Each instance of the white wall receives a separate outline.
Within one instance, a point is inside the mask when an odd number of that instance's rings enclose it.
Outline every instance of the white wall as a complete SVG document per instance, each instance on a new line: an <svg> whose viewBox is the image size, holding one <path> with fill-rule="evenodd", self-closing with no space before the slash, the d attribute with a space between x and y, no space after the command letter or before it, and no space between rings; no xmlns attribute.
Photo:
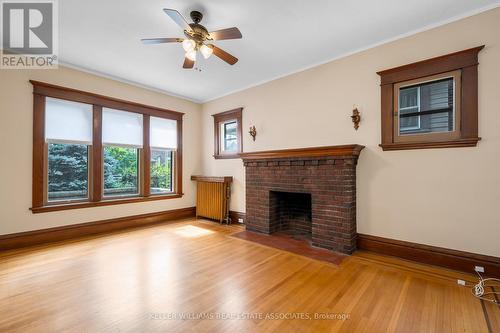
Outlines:
<svg viewBox="0 0 500 333"><path fill-rule="evenodd" d="M113 218L194 206L195 202L195 188L189 176L201 173L200 135L201 117L201 105L191 102L78 71L62 67L57 70L0 70L0 145L1 149L0 174L0 235ZM33 214L28 210L31 206L32 178L32 124L33 112L32 85L27 81L31 79L82 90L177 111L185 113L183 120L183 187L185 194L183 198L140 203L116 205L37 214Z"/></svg>
<svg viewBox="0 0 500 333"><path fill-rule="evenodd" d="M243 106L244 151L254 151L358 143L366 146L358 163L357 196L358 232L373 235L496 256L500 256L500 216L496 210L500 202L500 9L495 9L484 13L384 45L203 104L203 173L208 175L233 176L235 180L231 205L232 210L245 212L244 168L240 160L217 160L213 158L213 114ZM486 45L479 57L479 132L483 139L476 148L435 149L384 152L377 146L380 142L380 80L376 72L385 69L477 46ZM361 110L362 121L359 130L354 131L350 117L354 104ZM247 133L250 125L255 125L259 133L254 143Z"/></svg>

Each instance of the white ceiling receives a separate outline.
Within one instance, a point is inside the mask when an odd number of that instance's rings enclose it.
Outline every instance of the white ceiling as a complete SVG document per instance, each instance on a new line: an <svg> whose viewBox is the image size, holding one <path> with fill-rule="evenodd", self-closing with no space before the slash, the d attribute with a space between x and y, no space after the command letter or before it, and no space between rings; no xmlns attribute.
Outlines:
<svg viewBox="0 0 500 333"><path fill-rule="evenodd" d="M60 33L59 47L61 63L162 91L196 101L203 102L277 78L411 33L438 25L500 5L500 0L268 0L218 0L204 1L182 0L65 0L59 1ZM176 9L188 19L190 10L198 10L204 13L203 23L210 31L235 26L241 30L244 39L219 41L215 44L239 58L239 62L232 67L213 56L207 60L201 59L197 64L201 71L182 69L183 53L181 44L144 45L139 42L140 38L171 37L184 37L181 30L163 11L163 7Z"/></svg>

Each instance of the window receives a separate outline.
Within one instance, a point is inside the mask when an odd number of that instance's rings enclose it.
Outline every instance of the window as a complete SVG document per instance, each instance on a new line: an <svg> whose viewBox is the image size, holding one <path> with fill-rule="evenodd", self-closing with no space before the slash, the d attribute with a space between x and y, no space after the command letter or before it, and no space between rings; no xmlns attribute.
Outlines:
<svg viewBox="0 0 500 333"><path fill-rule="evenodd" d="M155 108L30 80L34 87L33 177L33 202L31 210L35 213L49 211L164 199L182 197L182 152L181 148L182 128L182 113Z"/></svg>
<svg viewBox="0 0 500 333"><path fill-rule="evenodd" d="M242 151L242 136L241 132L242 112L242 108L233 110L213 115L214 119L214 129L215 145L214 158L237 158Z"/></svg>
<svg viewBox="0 0 500 333"><path fill-rule="evenodd" d="M46 99L44 151L46 151L46 169L47 175L46 190L44 194L45 202L63 202L88 199L89 195L89 148L92 142L92 105L61 100L50 98Z"/></svg>
<svg viewBox="0 0 500 333"><path fill-rule="evenodd" d="M173 192L174 186L174 164L175 154L177 149L176 122L172 120L153 117L151 117L150 126L150 141L151 151L150 168L151 172L150 193L153 194L163 194Z"/></svg>
<svg viewBox="0 0 500 333"><path fill-rule="evenodd" d="M382 142L380 146L385 150L455 147L475 146L480 139L478 135L477 94L477 76L478 54L483 46L383 71L377 73L381 76L382 116Z"/></svg>
<svg viewBox="0 0 500 333"><path fill-rule="evenodd" d="M394 85L395 104L398 108L395 114L395 133L394 138L396 142L420 141L424 133L427 140L450 140L459 138L459 131L456 130L460 119L459 104L461 87L460 84L461 80L460 75L460 71L455 71L426 78L426 80L419 79L400 83Z"/></svg>
<svg viewBox="0 0 500 333"><path fill-rule="evenodd" d="M102 142L104 154L104 197L110 197L131 196L139 194L139 186L140 152L143 147L143 115L135 113L121 111L107 108L102 108Z"/></svg>

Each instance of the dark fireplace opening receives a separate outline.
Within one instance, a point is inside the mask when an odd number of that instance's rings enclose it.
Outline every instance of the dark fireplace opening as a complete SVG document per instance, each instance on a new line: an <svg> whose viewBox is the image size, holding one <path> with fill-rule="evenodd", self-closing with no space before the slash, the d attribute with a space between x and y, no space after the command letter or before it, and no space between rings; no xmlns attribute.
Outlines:
<svg viewBox="0 0 500 333"><path fill-rule="evenodd" d="M311 193L298 193L286 192L270 191L269 199L270 201L269 207L270 225L270 233L279 232L289 233L295 238L302 239L304 238L311 239L312 231L312 212Z"/></svg>

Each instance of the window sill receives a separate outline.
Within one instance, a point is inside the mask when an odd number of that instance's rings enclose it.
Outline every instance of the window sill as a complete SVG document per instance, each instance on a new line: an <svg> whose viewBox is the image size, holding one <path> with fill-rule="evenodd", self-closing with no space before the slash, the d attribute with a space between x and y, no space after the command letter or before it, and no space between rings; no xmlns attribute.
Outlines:
<svg viewBox="0 0 500 333"><path fill-rule="evenodd" d="M438 142L440 141L432 142L415 142L393 143L389 143L381 144L378 146L382 147L383 151L399 150L420 149L446 148L469 147L473 147L477 146L477 142L482 138L468 138L466 139L461 139L446 141Z"/></svg>
<svg viewBox="0 0 500 333"><path fill-rule="evenodd" d="M218 155L214 155L212 156L216 159L236 159L240 158L240 153L236 153L234 154L228 154Z"/></svg>
<svg viewBox="0 0 500 333"><path fill-rule="evenodd" d="M40 207L34 207L30 208L33 214L48 212L77 209L95 207L123 204L144 202L151 201L173 199L177 198L181 198L183 194L175 194L161 195L155 195L148 197L138 197L119 199L112 199L114 200L107 199L97 202L80 202L76 203L60 204L48 205Z"/></svg>

